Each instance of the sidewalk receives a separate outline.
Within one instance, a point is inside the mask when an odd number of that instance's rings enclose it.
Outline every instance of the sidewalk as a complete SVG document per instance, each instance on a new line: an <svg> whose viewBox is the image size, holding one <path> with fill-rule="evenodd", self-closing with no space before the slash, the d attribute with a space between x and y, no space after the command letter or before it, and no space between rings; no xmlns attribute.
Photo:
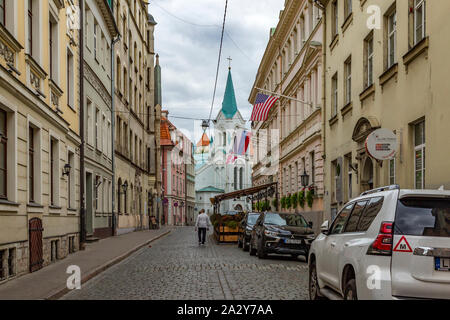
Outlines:
<svg viewBox="0 0 450 320"><path fill-rule="evenodd" d="M0 285L0 300L7 300L5 299L18 300L57 299L68 292L66 285L67 278L71 275L66 273L67 266L76 265L80 267L81 271L82 284L108 268L121 261L130 255L151 242L169 233L174 228L168 227L163 227L159 230L149 230L130 233L101 240L97 243L87 244L85 251L79 251L68 256L64 259L48 266L34 273L28 274Z"/></svg>

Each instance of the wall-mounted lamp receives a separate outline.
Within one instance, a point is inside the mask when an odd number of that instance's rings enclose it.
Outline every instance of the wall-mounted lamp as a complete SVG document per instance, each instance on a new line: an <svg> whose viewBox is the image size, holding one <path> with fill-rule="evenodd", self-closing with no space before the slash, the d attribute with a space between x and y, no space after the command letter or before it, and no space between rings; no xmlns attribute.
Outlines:
<svg viewBox="0 0 450 320"><path fill-rule="evenodd" d="M71 168L70 164L68 163L66 163L63 168L63 176L65 175L69 176Z"/></svg>
<svg viewBox="0 0 450 320"><path fill-rule="evenodd" d="M307 187L309 183L309 176L304 168L304 172L301 176L301 182L303 186L303 187Z"/></svg>
<svg viewBox="0 0 450 320"><path fill-rule="evenodd" d="M124 195L127 191L128 185L126 181L123 185L122 183L122 187L121 185L123 192Z"/></svg>

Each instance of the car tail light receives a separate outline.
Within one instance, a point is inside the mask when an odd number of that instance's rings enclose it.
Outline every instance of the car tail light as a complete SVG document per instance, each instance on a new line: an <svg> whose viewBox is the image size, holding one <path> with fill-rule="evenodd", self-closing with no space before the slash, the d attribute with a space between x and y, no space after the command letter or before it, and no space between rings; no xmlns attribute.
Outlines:
<svg viewBox="0 0 450 320"><path fill-rule="evenodd" d="M392 255L393 231L393 222L382 222L379 233L377 237L373 243L369 247L367 253L369 255Z"/></svg>

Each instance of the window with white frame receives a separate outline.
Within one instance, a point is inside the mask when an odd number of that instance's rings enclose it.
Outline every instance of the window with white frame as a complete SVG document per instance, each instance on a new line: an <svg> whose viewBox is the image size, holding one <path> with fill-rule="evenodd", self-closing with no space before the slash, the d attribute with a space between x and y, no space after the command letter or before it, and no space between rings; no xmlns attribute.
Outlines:
<svg viewBox="0 0 450 320"><path fill-rule="evenodd" d="M49 14L49 52L50 72L49 74L51 79L57 83L58 83L58 72L59 68L58 61L59 35L58 28L58 21L54 18L52 14Z"/></svg>
<svg viewBox="0 0 450 320"><path fill-rule="evenodd" d="M98 62L98 25L94 18L93 33L93 43L94 53L94 57Z"/></svg>
<svg viewBox="0 0 450 320"><path fill-rule="evenodd" d="M414 146L415 144L414 153L415 175L415 189L425 189L425 121L420 121L414 125Z"/></svg>
<svg viewBox="0 0 450 320"><path fill-rule="evenodd" d="M0 109L0 199L7 199L7 187L8 175L7 171L8 167L7 165L8 153L8 141L7 118L7 113L3 110Z"/></svg>
<svg viewBox="0 0 450 320"><path fill-rule="evenodd" d="M336 36L338 35L338 20L339 22L338 15L338 1L336 0L332 2L332 26L331 24L332 30L332 39Z"/></svg>
<svg viewBox="0 0 450 320"><path fill-rule="evenodd" d="M415 44L416 44L422 40L425 36L426 32L426 1L424 0L414 0L414 34Z"/></svg>
<svg viewBox="0 0 450 320"><path fill-rule="evenodd" d="M74 57L72 53L68 47L67 52L67 103L73 110L75 107L75 88L74 67Z"/></svg>
<svg viewBox="0 0 450 320"><path fill-rule="evenodd" d="M310 153L310 157L311 177L311 185L314 185L315 183L315 152L313 151L311 152Z"/></svg>
<svg viewBox="0 0 450 320"><path fill-rule="evenodd" d="M50 184L50 206L58 206L59 204L59 146L59 139L52 137L50 139L50 169L49 167L50 176L49 180Z"/></svg>
<svg viewBox="0 0 450 320"><path fill-rule="evenodd" d="M373 69L374 55L374 51L373 34L371 34L365 41L365 68L366 66L365 75L365 88L366 88L370 87L373 83Z"/></svg>
<svg viewBox="0 0 450 320"><path fill-rule="evenodd" d="M352 12L352 0L345 0L344 5L344 11L345 19L347 19L350 15Z"/></svg>
<svg viewBox="0 0 450 320"><path fill-rule="evenodd" d="M331 116L333 117L337 115L338 105L338 75L336 72L335 74L332 78L332 100L331 98L332 105Z"/></svg>
<svg viewBox="0 0 450 320"><path fill-rule="evenodd" d="M76 207L75 202L75 157L74 152L70 151L68 151L68 165L69 163L71 169L68 176L67 177L67 189L68 195L67 202L68 208L74 208Z"/></svg>
<svg viewBox="0 0 450 320"><path fill-rule="evenodd" d="M352 61L350 56L346 61L344 65L345 73L345 100L346 104L350 103L352 99L351 95L352 91L351 87L352 85Z"/></svg>
<svg viewBox="0 0 450 320"><path fill-rule="evenodd" d="M102 121L100 119L100 112L98 108L96 108L95 115L95 145L96 149L99 149L100 147L100 123L98 122Z"/></svg>
<svg viewBox="0 0 450 320"><path fill-rule="evenodd" d="M396 11L393 11L387 18L387 22L388 26L387 31L387 68L389 68L395 64L396 62L396 49L397 43L396 45L397 29L397 20Z"/></svg>

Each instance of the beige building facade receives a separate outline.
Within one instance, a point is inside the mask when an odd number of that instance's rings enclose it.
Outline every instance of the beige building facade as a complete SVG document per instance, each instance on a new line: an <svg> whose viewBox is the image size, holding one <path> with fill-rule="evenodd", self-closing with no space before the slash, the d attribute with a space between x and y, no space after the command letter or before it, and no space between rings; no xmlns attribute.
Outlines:
<svg viewBox="0 0 450 320"><path fill-rule="evenodd" d="M79 111L78 31L68 24L66 12L70 5L77 5L79 1L45 0L1 0L0 13L0 238L0 283L26 273L38 270L78 250L79 236L79 149L80 144L78 115Z"/></svg>
<svg viewBox="0 0 450 320"><path fill-rule="evenodd" d="M285 212L300 212L316 226L322 220L323 208L323 188L322 107L322 72L323 68L322 55L323 26L321 12L314 2L306 1L286 1L284 10L280 14L280 19L277 27L271 30L269 42L259 68L249 102L254 104L259 88L266 90L264 93L281 96L279 100L271 110L267 120L263 122L254 122L252 128L256 144L255 149L257 157L253 169L253 185L256 186L278 181L278 195L280 199L296 195L304 189L305 194L312 191L313 197L312 204L290 206L279 203L278 209ZM301 175L308 175L309 181L306 186L302 186Z"/></svg>
<svg viewBox="0 0 450 320"><path fill-rule="evenodd" d="M450 23L447 16L450 11L450 2L422 0L354 1L319 1L324 5L326 18L325 39L324 45L326 60L324 72L326 104L324 110L325 146L325 201L326 219L333 218L344 203L366 190L392 184L399 184L401 188L436 189L442 186L450 188L449 144L450 134L447 128L450 118L448 83L449 60L445 57L450 47L447 35L450 31ZM391 129L396 135L399 147L395 158L389 161L376 161L367 154L364 144L368 134L379 128Z"/></svg>
<svg viewBox="0 0 450 320"><path fill-rule="evenodd" d="M160 220L161 194L159 130L160 112L160 102L155 94L159 90L155 84L155 68L159 63L154 51L154 30L156 23L154 19L148 12L148 5L145 1L137 0L131 1L119 0L114 3L115 18L121 35L121 40L115 45L115 70L116 74L115 89L115 181L116 213L118 217L117 235L137 230L148 228L150 215Z"/></svg>

